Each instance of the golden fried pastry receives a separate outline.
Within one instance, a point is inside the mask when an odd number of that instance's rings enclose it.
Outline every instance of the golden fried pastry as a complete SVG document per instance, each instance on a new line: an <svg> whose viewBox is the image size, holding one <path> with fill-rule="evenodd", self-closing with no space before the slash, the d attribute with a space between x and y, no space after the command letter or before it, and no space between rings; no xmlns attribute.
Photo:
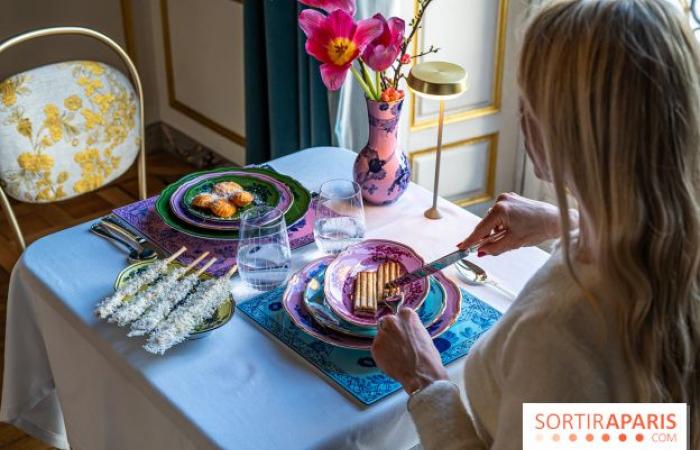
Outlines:
<svg viewBox="0 0 700 450"><path fill-rule="evenodd" d="M377 283L377 272L361 272L356 275L354 290L353 307L354 313L358 315L373 316L377 313L377 291L376 287Z"/></svg>
<svg viewBox="0 0 700 450"><path fill-rule="evenodd" d="M193 198L192 203L191 201L192 206L203 209L208 209L213 201L214 202L216 199L212 194L208 193L200 193Z"/></svg>
<svg viewBox="0 0 700 450"><path fill-rule="evenodd" d="M386 298L400 294L400 288L396 287L389 289L385 288L386 284L398 278L402 273L401 267L397 262L389 261L381 264L378 268L378 280L377 289L378 301L383 302Z"/></svg>
<svg viewBox="0 0 700 450"><path fill-rule="evenodd" d="M212 202L209 207L213 214L221 218L230 218L235 214L237 210L236 206L227 201L228 200L220 199Z"/></svg>
<svg viewBox="0 0 700 450"><path fill-rule="evenodd" d="M212 188L212 193L223 197L227 197L233 194L238 191L242 191L243 189L238 183L231 181L227 181L225 182L220 182L215 184Z"/></svg>
<svg viewBox="0 0 700 450"><path fill-rule="evenodd" d="M248 205L253 202L254 198L253 194L249 192L245 191L238 191L229 197L229 201L230 201L234 204L239 207L244 207Z"/></svg>

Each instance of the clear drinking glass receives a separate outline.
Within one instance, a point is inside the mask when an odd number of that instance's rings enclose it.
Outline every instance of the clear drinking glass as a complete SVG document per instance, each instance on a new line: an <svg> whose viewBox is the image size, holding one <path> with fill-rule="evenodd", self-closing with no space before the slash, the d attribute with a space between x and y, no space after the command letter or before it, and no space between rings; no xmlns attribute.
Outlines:
<svg viewBox="0 0 700 450"><path fill-rule="evenodd" d="M250 286L258 290L267 291L286 283L290 270L291 253L285 218L281 211L267 206L257 206L242 213L240 223L240 238L237 257L241 278Z"/></svg>
<svg viewBox="0 0 700 450"><path fill-rule="evenodd" d="M321 251L328 254L338 254L349 246L362 240L365 234L365 221L361 188L358 184L350 180L342 179L336 179L325 182L322 186L315 207L314 235L316 244Z"/></svg>

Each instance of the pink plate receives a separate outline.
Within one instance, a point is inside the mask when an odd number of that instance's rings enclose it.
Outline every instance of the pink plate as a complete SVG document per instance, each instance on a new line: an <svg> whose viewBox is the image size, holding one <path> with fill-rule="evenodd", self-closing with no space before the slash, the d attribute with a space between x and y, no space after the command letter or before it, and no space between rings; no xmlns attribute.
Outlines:
<svg viewBox="0 0 700 450"><path fill-rule="evenodd" d="M423 258L405 244L388 240L373 239L364 241L349 247L338 255L326 270L324 289L325 297L329 307L341 318L355 325L362 327L376 327L379 318L387 314L391 314L391 310L385 306L380 306L375 317L357 316L353 311L353 289L356 276L359 272L375 270L381 264L388 261L396 261L402 266L404 273L413 271L425 265ZM428 293L429 284L428 279L424 278L402 287L405 297L404 306L416 310L421 306Z"/></svg>
<svg viewBox="0 0 700 450"><path fill-rule="evenodd" d="M358 337L337 332L323 327L316 323L304 307L304 292L307 284L312 279L312 275L320 264L328 263L330 257L325 257L310 263L292 276L284 293L282 302L285 309L293 323L307 334L328 344L339 347L361 350L370 350L372 339ZM427 329L432 338L438 337L453 325L460 316L462 299L460 289L440 272L434 275L435 279L442 285L446 293L445 308L439 319Z"/></svg>

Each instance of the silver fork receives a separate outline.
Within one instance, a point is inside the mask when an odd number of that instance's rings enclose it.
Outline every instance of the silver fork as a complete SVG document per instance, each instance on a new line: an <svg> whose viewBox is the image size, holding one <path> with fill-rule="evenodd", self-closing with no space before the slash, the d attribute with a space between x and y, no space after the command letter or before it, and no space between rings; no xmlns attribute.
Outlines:
<svg viewBox="0 0 700 450"><path fill-rule="evenodd" d="M389 297L384 300L385 304L391 309L393 314L396 315L405 301L405 297L402 291L400 294Z"/></svg>

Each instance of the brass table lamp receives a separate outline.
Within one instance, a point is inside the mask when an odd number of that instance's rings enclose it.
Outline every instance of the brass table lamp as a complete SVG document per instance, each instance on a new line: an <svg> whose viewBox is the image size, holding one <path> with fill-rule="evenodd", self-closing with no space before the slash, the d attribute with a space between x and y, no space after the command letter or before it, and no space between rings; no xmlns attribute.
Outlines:
<svg viewBox="0 0 700 450"><path fill-rule="evenodd" d="M437 207L441 158L442 139L445 101L458 97L468 89L466 72L461 66L446 62L427 62L416 64L411 70L407 79L409 88L417 95L426 99L439 100L438 132L433 201L432 207L425 211L424 216L430 219L440 219L442 216Z"/></svg>

